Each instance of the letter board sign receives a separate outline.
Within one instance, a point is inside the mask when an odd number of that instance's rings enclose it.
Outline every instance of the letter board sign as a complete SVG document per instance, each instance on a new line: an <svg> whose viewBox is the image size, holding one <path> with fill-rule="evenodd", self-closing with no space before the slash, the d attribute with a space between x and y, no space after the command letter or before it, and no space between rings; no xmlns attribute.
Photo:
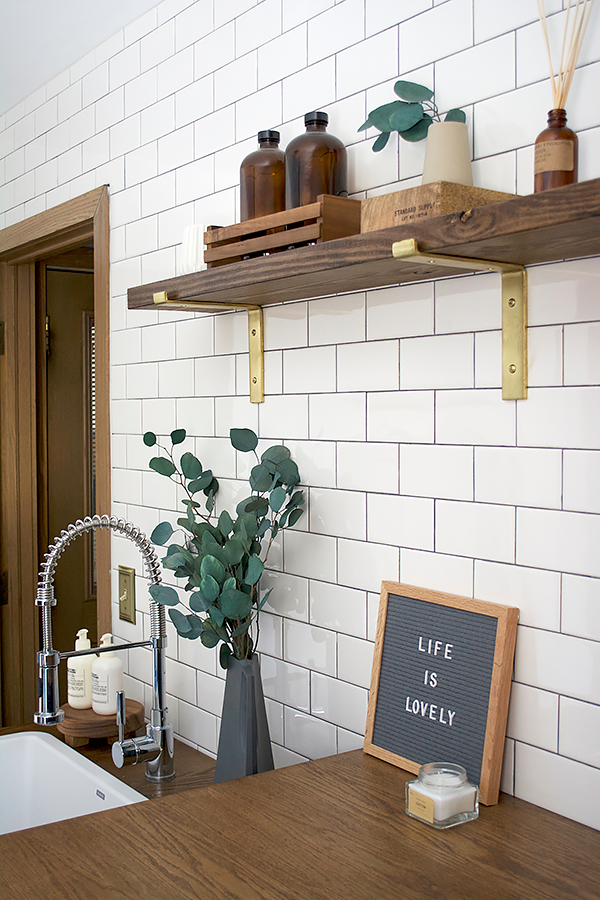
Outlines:
<svg viewBox="0 0 600 900"><path fill-rule="evenodd" d="M481 803L496 804L498 797L518 616L518 609L391 582L383 582L381 595L364 750L416 774L422 764L430 762L452 762L464 766L469 780L479 785Z"/></svg>

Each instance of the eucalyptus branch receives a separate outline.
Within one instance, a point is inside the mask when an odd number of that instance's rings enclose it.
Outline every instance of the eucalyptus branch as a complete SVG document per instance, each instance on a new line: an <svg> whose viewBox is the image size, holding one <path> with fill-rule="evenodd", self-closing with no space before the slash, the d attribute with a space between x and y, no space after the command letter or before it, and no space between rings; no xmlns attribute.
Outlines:
<svg viewBox="0 0 600 900"><path fill-rule="evenodd" d="M168 613L180 636L189 639L199 638L206 647L215 647L220 643L220 663L225 669L232 653L238 660L251 658L259 637L259 613L261 606L259 584L271 547L278 532L294 525L303 513L304 493L296 488L300 480L296 463L292 461L289 450L283 444L270 447L259 457L256 451L258 438L250 429L231 429L230 436L233 447L240 452L254 452L256 463L249 476L251 495L237 505L235 519L224 509L218 517L211 515L219 485L209 468L205 470L199 460L189 452L183 454L178 465L173 451L162 447L154 433L148 431L143 438L147 446L158 446L168 458L156 457L149 461L150 468L183 487L187 499L183 500L188 514L177 521L186 533L186 547L171 542L162 565L174 572L176 578L186 578L185 590L190 592L189 605L182 603L176 590L165 585L152 585L150 591L154 600L171 608ZM152 532L151 541L164 547L175 532L170 522L162 522ZM208 515L202 514L194 497L201 490L205 493ZM181 428L171 433L172 447L183 442L187 433ZM256 642L250 632L251 626L256 629ZM188 612L186 616L178 608L179 604Z"/></svg>

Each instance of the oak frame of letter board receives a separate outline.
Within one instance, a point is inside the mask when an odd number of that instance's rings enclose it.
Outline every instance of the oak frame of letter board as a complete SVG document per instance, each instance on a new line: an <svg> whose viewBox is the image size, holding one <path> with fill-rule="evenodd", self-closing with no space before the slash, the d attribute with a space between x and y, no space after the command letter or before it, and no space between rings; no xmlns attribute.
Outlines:
<svg viewBox="0 0 600 900"><path fill-rule="evenodd" d="M391 594L401 598L412 598L438 605L467 611L496 619L497 623L488 704L479 787L479 801L486 805L495 805L498 801L513 665L514 653L519 612L518 608L471 599L399 583L382 581L364 745L365 752L406 770L417 774L421 765L428 762L444 761L449 762L458 761L449 759L439 760L428 759L412 760L373 743L373 737L380 679L382 668L382 656L388 609L388 599Z"/></svg>

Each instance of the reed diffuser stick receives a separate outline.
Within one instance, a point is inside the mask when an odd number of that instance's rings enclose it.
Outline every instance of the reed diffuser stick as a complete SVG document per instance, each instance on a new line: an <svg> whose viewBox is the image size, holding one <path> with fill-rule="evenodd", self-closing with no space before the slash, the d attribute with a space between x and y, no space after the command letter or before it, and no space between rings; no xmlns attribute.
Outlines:
<svg viewBox="0 0 600 900"><path fill-rule="evenodd" d="M589 19L594 0L577 0L573 8L572 0L568 0L558 71L555 77L548 33L548 26L544 0L537 0L539 16L543 34L550 71L553 105L555 109L564 109L570 88Z"/></svg>

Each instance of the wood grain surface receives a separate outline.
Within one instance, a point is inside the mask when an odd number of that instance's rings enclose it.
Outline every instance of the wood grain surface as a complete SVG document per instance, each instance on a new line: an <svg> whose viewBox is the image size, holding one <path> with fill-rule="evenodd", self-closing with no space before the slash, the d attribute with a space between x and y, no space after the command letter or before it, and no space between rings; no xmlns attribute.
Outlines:
<svg viewBox="0 0 600 900"><path fill-rule="evenodd" d="M497 807L482 809L479 819L441 833L404 815L404 783L412 776L359 750L267 773L6 836L0 838L0 873L4 894L12 900L37 900L43 896L74 900L124 900L135 895L163 900L425 900L569 900L597 900L600 880L600 833L503 794Z"/></svg>
<svg viewBox="0 0 600 900"><path fill-rule="evenodd" d="M525 265L600 254L600 178L506 201L316 245L174 278L152 284L132 287L128 291L128 308L153 308L153 294L166 290L169 300L196 299L222 303L249 302L262 305L307 298L460 274L461 270L392 259L392 243L410 238L417 240L421 250Z"/></svg>

